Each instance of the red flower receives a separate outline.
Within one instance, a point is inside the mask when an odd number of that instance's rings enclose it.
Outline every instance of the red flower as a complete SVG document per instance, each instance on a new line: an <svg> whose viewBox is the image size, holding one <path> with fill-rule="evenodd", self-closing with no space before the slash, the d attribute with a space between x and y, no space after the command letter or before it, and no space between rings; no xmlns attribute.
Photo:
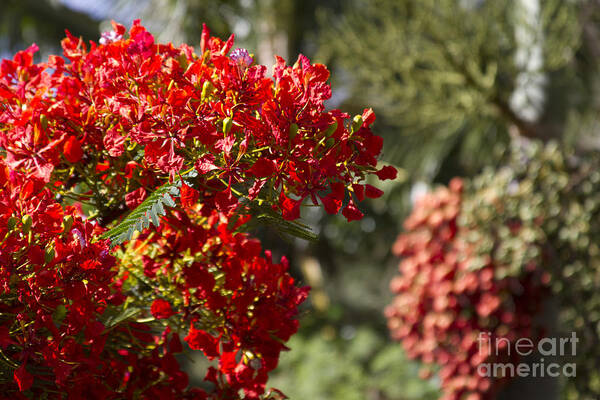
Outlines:
<svg viewBox="0 0 600 400"><path fill-rule="evenodd" d="M107 149L108 153L111 157L118 157L123 154L124 150L124 144L125 138L118 133L115 129L108 129L103 139L103 143L105 148Z"/></svg>
<svg viewBox="0 0 600 400"><path fill-rule="evenodd" d="M170 303L162 299L157 299L152 302L151 308L151 312L154 317L158 319L165 319L170 317L175 314L172 309Z"/></svg>
<svg viewBox="0 0 600 400"><path fill-rule="evenodd" d="M362 116L364 126L368 127L369 126L375 121L376 117L374 112L372 108L367 108L369 109L364 109Z"/></svg>
<svg viewBox="0 0 600 400"><path fill-rule="evenodd" d="M25 362L21 366L14 371L14 379L18 386L20 391L23 392L29 389L33 384L34 379L32 375L27 371L25 367Z"/></svg>
<svg viewBox="0 0 600 400"><path fill-rule="evenodd" d="M378 198L382 196L384 192L379 189L376 188L369 184L366 184L365 187L365 193L367 197L372 198Z"/></svg>
<svg viewBox="0 0 600 400"><path fill-rule="evenodd" d="M301 55L291 67L279 57L271 77L265 66L256 65L245 49L233 50L233 36L226 41L211 36L204 26L199 54L187 45L161 44L136 20L128 34L123 26L113 22L113 31L102 34L99 43L87 43L69 33L62 43L63 56L50 56L47 63L34 63L35 45L0 64L0 125L6 128L0 134L0 203L0 266L0 291L15 299L10 311L19 315L0 326L0 347L10 350L13 360L26 360L31 371L46 371L54 375L34 386L23 364L14 374L21 389L28 387L32 398L43 398L48 389L70 397L111 398L137 393L142 398L232 398L243 392L246 399L262 397L269 372L274 369L285 343L298 330L297 307L306 297L308 288L297 288L284 258L277 264L259 242L239 230L251 218L245 211L257 202L290 220L300 219L300 207L306 197L335 215L349 197L347 191L353 183L357 200L364 199L364 183L376 164L384 142L368 128L376 118L371 109L363 111L361 127L350 129L350 116L339 110L326 110L325 101L331 97L328 69ZM151 192L194 168L200 173L180 188L180 208L166 203L161 225L149 233L138 218L135 229L144 231L114 253L123 258L118 269L107 240L100 239L104 226L115 226L129 208L136 208ZM211 358L219 357L219 369L211 368L205 379L216 385L212 394L186 389L188 382L172 353L181 350L177 335L155 337L155 327L193 323L185 341ZM130 302L143 307L137 293L156 294L164 286L173 302L151 297L150 311L157 321L139 323L127 318L121 321L104 318ZM363 215L352 201L342 212L351 221ZM367 186L367 196L376 197L381 191ZM54 201L58 190L70 201ZM121 230L120 239L131 234L131 225L126 232ZM133 352L129 346L133 340L140 343ZM130 212L126 224L139 215ZM386 168L378 173L385 177L391 174ZM84 207L89 221L81 219Z"/></svg>
<svg viewBox="0 0 600 400"><path fill-rule="evenodd" d="M353 184L352 186L355 194L357 198L359 201L363 201L365 196L365 190L364 192L365 187L363 185L359 184Z"/></svg>
<svg viewBox="0 0 600 400"><path fill-rule="evenodd" d="M300 218L300 206L303 200L294 200L286 196L281 191L280 200L280 204L282 211L282 215L284 219L289 220L295 220Z"/></svg>
<svg viewBox="0 0 600 400"><path fill-rule="evenodd" d="M125 202L127 206L129 209L133 209L143 202L146 197L146 190L142 187L139 188L125 195Z"/></svg>
<svg viewBox="0 0 600 400"><path fill-rule="evenodd" d="M214 199L216 208L220 211L226 213L234 210L238 204L237 198L233 194L229 188L216 194Z"/></svg>
<svg viewBox="0 0 600 400"><path fill-rule="evenodd" d="M248 171L253 175L260 178L265 177L269 177L273 175L275 171L275 166L273 161L263 158L259 158Z"/></svg>
<svg viewBox="0 0 600 400"><path fill-rule="evenodd" d="M76 163L82 159L83 153L81 145L79 141L74 136L70 136L66 141L63 147L63 150L66 160L72 163Z"/></svg>
<svg viewBox="0 0 600 400"><path fill-rule="evenodd" d="M199 350L203 351L206 356L210 359L214 358L219 356L218 345L218 340L209 334L204 331L196 329L192 323L188 335L184 339L193 350Z"/></svg>
<svg viewBox="0 0 600 400"><path fill-rule="evenodd" d="M364 215L356 206L353 202L351 202L343 209L342 213L346 218L349 222L356 220L360 220L363 216Z"/></svg>
<svg viewBox="0 0 600 400"><path fill-rule="evenodd" d="M337 214L342 205L343 201L339 199L335 198L335 196L331 195L327 195L329 196L322 197L321 199L326 212L329 214Z"/></svg>
<svg viewBox="0 0 600 400"><path fill-rule="evenodd" d="M186 91L179 89L175 89L170 92L167 98L167 103L175 107L181 107L185 105L189 98L188 92L187 94Z"/></svg>
<svg viewBox="0 0 600 400"><path fill-rule="evenodd" d="M191 207L197 204L199 196L199 192L193 188L184 183L183 183L180 190L180 196L181 202L184 207Z"/></svg>
<svg viewBox="0 0 600 400"><path fill-rule="evenodd" d="M377 171L376 174L381 180L391 179L395 179L397 176L397 169L391 166L384 166L381 170Z"/></svg>

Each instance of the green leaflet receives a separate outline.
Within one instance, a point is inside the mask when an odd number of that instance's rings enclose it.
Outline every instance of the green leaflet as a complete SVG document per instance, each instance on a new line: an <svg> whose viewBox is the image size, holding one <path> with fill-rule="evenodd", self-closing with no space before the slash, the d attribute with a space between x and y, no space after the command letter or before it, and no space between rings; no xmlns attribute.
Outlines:
<svg viewBox="0 0 600 400"><path fill-rule="evenodd" d="M311 231L310 227L299 222L285 220L280 214L276 212L268 206L262 206L255 203L249 203L248 206L251 217L251 220L238 229L245 231L251 230L260 225L266 225L274 229L279 233L313 242L318 240L318 236Z"/></svg>
<svg viewBox="0 0 600 400"><path fill-rule="evenodd" d="M178 196L182 181L179 177L172 182L167 183L159 187L153 192L134 210L116 226L103 234L101 238L111 240L111 247L132 239L134 233L142 230L148 228L151 221L157 228L160 223L160 216L166 215L165 206L175 208L176 204L171 196ZM185 178L193 178L197 176L197 172L193 170L185 175Z"/></svg>
<svg viewBox="0 0 600 400"><path fill-rule="evenodd" d="M179 196L179 190L182 183L182 179L178 178L173 182L162 185L153 192L134 210L116 226L103 234L100 238L111 240L111 246L118 245L126 241L131 240L135 232L140 232L148 228L151 221L157 228L160 223L160 216L166 215L165 207L176 207L176 204L171 196ZM247 206L252 219L241 227L240 230L248 231L260 225L266 225L275 229L278 233L300 238L309 241L316 241L317 237L307 225L294 221L288 221L269 207L250 202ZM190 186L194 185L185 179L197 177L197 172L193 170L184 175L184 181Z"/></svg>
<svg viewBox="0 0 600 400"><path fill-rule="evenodd" d="M135 307L130 307L123 309L119 307L109 307L102 316L102 321L107 330L111 329L118 325L126 320L130 319L142 312L142 309Z"/></svg>

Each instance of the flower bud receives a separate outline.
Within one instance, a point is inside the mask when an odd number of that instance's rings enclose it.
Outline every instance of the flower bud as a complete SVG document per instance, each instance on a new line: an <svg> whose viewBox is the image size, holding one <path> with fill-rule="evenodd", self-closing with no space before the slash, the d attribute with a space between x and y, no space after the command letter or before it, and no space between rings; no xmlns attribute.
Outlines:
<svg viewBox="0 0 600 400"><path fill-rule="evenodd" d="M8 231L13 231L18 221L18 218L12 216L8 219L7 224Z"/></svg>
<svg viewBox="0 0 600 400"><path fill-rule="evenodd" d="M231 117L226 117L223 121L223 131L224 133L228 133L230 132L232 127L233 121Z"/></svg>
<svg viewBox="0 0 600 400"><path fill-rule="evenodd" d="M63 220L63 225L62 223L63 231L64 232L69 232L73 224L73 218L71 215L67 215Z"/></svg>
<svg viewBox="0 0 600 400"><path fill-rule="evenodd" d="M206 80L203 84L201 94L201 101L204 102L208 95L209 95L212 93L213 87L210 81Z"/></svg>
<svg viewBox="0 0 600 400"><path fill-rule="evenodd" d="M327 128L324 133L326 137L330 137L337 129L338 125L337 121L336 121Z"/></svg>
<svg viewBox="0 0 600 400"><path fill-rule="evenodd" d="M23 225L22 228L23 232L27 234L30 230L32 225L32 217L29 215L27 214L22 217L21 221Z"/></svg>
<svg viewBox="0 0 600 400"><path fill-rule="evenodd" d="M289 131L289 136L290 140L294 139L294 138L297 134L299 129L298 125L296 123L292 123L290 126Z"/></svg>
<svg viewBox="0 0 600 400"><path fill-rule="evenodd" d="M185 54L180 54L177 59L179 64L183 71L187 71L189 64L189 62Z"/></svg>
<svg viewBox="0 0 600 400"><path fill-rule="evenodd" d="M356 115L353 119L352 127L352 131L353 133L359 130L360 128L363 124L363 120L361 115Z"/></svg>
<svg viewBox="0 0 600 400"><path fill-rule="evenodd" d="M45 262L48 263L53 260L55 256L55 252L53 248L46 248L45 252L44 257Z"/></svg>
<svg viewBox="0 0 600 400"><path fill-rule="evenodd" d="M46 116L47 115L41 114L40 117L41 128L44 130L46 130L48 126L48 120Z"/></svg>

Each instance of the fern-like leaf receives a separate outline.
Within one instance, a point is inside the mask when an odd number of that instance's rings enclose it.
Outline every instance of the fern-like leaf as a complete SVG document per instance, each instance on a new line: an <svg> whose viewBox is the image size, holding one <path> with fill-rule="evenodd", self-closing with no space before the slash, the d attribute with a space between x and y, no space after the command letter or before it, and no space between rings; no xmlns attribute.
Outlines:
<svg viewBox="0 0 600 400"><path fill-rule="evenodd" d="M166 183L159 187L153 192L137 207L125 218L119 224L103 234L101 238L110 240L112 246L118 245L126 241L131 240L135 232L140 232L149 227L151 221L157 228L160 223L160 216L166 215L165 206L175 208L176 204L171 196L178 196L182 181L179 177L172 182ZM198 172L192 171L185 175L185 178L194 178Z"/></svg>
<svg viewBox="0 0 600 400"><path fill-rule="evenodd" d="M248 204L250 214L252 218L239 229L247 231L251 230L260 225L266 225L272 228L280 234L283 234L313 242L318 239L317 235L311 231L310 227L297 221L289 221L284 219L280 214L276 212L268 206L260 205L253 203Z"/></svg>
<svg viewBox="0 0 600 400"><path fill-rule="evenodd" d="M131 240L135 232L140 232L149 227L151 221L157 228L160 223L160 216L166 215L165 207L175 207L176 204L171 196L179 196L179 191L183 181L190 186L194 185L185 179L197 177L197 172L193 170L183 176L183 180L179 177L173 182L162 185L153 192L134 210L116 226L103 234L101 238L110 240L112 246L118 245L126 241ZM250 231L260 225L266 225L276 230L278 233L311 241L316 241L317 237L307 225L294 221L287 221L278 213L267 206L251 202L247 204L251 219L238 230Z"/></svg>

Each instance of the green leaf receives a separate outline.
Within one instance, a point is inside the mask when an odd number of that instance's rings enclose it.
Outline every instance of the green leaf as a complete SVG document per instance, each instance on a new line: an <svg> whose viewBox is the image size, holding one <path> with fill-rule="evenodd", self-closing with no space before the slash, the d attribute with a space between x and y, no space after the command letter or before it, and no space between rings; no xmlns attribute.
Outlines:
<svg viewBox="0 0 600 400"><path fill-rule="evenodd" d="M164 196L164 200L163 198L164 203L171 207L175 207L176 205L175 203L169 194L170 193L165 193Z"/></svg>
<svg viewBox="0 0 600 400"><path fill-rule="evenodd" d="M56 307L56 308L53 314L52 315L52 319L56 326L59 328L67 314L67 310L65 306L61 304Z"/></svg>
<svg viewBox="0 0 600 400"><path fill-rule="evenodd" d="M286 235L314 242L318 239L317 235L313 233L309 226L296 221L289 221L284 219L280 214L276 212L268 206L259 205L254 203L249 203L248 205L251 218L247 223L240 227L240 230L248 231L260 225L266 225L273 229L281 235L285 236Z"/></svg>
<svg viewBox="0 0 600 400"><path fill-rule="evenodd" d="M167 183L159 187L153 192L134 210L117 225L102 235L101 238L110 240L112 246L120 244L132 238L135 232L141 231L149 227L151 221L157 228L160 224L159 216L167 215L164 205L170 207L176 207L176 204L171 195L178 196L182 182L182 178L177 178L171 183ZM184 182L186 178L194 178L199 174L193 170L184 175Z"/></svg>
<svg viewBox="0 0 600 400"><path fill-rule="evenodd" d="M124 309L116 308L111 307L106 310L102 316L102 321L106 329L110 329L118 325L126 320L134 317L142 311L142 309L135 307L129 307Z"/></svg>
<svg viewBox="0 0 600 400"><path fill-rule="evenodd" d="M149 227L150 223L150 221L148 215L144 215L142 218L143 222L143 229L147 229Z"/></svg>

